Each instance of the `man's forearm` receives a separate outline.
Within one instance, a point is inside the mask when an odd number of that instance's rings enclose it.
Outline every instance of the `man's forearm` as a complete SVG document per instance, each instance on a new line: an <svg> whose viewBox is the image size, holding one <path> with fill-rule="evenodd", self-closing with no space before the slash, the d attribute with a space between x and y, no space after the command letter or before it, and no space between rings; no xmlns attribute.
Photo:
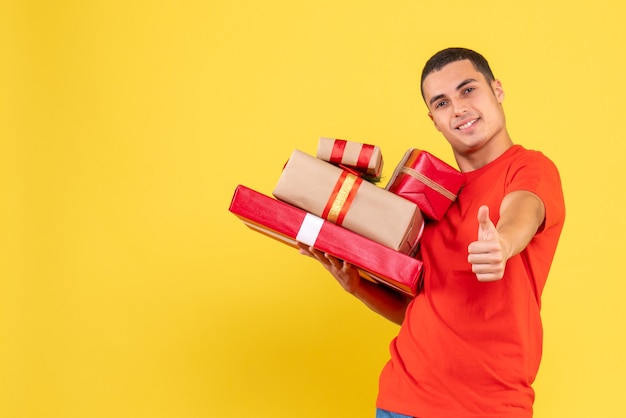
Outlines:
<svg viewBox="0 0 626 418"><path fill-rule="evenodd" d="M500 218L496 227L505 247L506 255L507 259L521 252L528 244L532 239L543 222L545 217L545 209L542 201L535 194L525 191L516 191L507 195L502 202L500 209Z"/></svg>
<svg viewBox="0 0 626 418"><path fill-rule="evenodd" d="M361 301L372 310L391 321L399 325L403 322L405 315L406 309L411 300L411 298L387 287L373 283L362 278L359 284L351 294Z"/></svg>

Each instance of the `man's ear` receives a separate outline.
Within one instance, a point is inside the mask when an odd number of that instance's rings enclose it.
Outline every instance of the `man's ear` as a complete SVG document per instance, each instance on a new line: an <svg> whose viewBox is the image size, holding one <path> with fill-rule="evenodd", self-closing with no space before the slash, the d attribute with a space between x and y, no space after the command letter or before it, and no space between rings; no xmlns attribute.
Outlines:
<svg viewBox="0 0 626 418"><path fill-rule="evenodd" d="M492 91L493 90L498 102L502 103L505 97L505 94L501 84L500 80L495 80L491 82L492 87Z"/></svg>
<svg viewBox="0 0 626 418"><path fill-rule="evenodd" d="M432 113L430 112L428 112L428 117L430 118L434 125L437 130L437 131L441 132L441 131L433 117Z"/></svg>

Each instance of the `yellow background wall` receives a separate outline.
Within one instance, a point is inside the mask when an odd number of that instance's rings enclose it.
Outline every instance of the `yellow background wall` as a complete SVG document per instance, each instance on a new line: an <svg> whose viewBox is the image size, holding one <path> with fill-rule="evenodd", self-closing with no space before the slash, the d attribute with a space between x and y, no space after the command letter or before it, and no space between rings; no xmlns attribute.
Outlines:
<svg viewBox="0 0 626 418"><path fill-rule="evenodd" d="M332 136L381 145L388 175L408 147L421 147L452 163L449 147L430 124L419 94L419 72L428 56L446 46L468 46L485 54L504 86L510 133L516 142L543 151L561 167L569 217L544 296L545 352L537 388L536 417L625 417L626 284L623 271L626 227L624 182L625 14L618 2L523 1L429 2L409 1L160 1L2 1L0 5L0 417L372 417L378 373L387 358L387 344L398 330L346 295L318 265L287 247L249 230L227 210L235 186L240 183L270 195L284 162L295 147L314 154L318 136Z"/></svg>

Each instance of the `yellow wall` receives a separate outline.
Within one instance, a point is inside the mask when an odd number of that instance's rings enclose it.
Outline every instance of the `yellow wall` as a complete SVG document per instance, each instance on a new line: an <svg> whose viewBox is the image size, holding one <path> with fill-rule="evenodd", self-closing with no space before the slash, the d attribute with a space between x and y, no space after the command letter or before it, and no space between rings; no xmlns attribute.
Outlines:
<svg viewBox="0 0 626 418"><path fill-rule="evenodd" d="M626 228L624 182L625 12L609 0L577 5L569 1L414 1L161 1L9 1L0 2L0 417L372 417L378 372L387 358L387 345L397 329L349 298L316 264L287 247L250 231L227 210L234 188L239 182L269 195L283 164L295 147L313 154L319 136L332 136L381 145L388 175L408 147L423 147L451 163L449 147L430 124L420 97L418 77L425 59L444 46L467 46L485 53L505 87L509 129L515 141L544 152L560 166L568 208L567 224L544 296L545 353L537 387L537 418L625 416L626 349L623 257Z"/></svg>

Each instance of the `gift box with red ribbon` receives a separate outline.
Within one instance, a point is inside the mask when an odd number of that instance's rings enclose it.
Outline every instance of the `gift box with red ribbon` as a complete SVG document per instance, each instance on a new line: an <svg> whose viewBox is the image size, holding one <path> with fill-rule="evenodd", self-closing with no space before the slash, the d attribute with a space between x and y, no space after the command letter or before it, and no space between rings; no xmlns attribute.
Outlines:
<svg viewBox="0 0 626 418"><path fill-rule="evenodd" d="M360 275L366 279L389 286L405 294L414 296L417 292L418 283L423 267L422 261L393 250L298 208L265 195L239 184L235 191L229 210L238 217L249 227L270 237L294 247L300 242L347 261L358 268Z"/></svg>
<svg viewBox="0 0 626 418"><path fill-rule="evenodd" d="M408 149L403 158L396 168L386 187L387 190L417 204L424 216L434 220L440 220L457 196L465 180L465 176L457 170L428 152L417 149Z"/></svg>
<svg viewBox="0 0 626 418"><path fill-rule="evenodd" d="M319 139L316 157L337 166L342 166L361 174L365 177L377 180L381 177L383 165L383 159L380 147L373 145L339 139L321 137Z"/></svg>
<svg viewBox="0 0 626 418"><path fill-rule="evenodd" d="M325 161L316 158L298 150L294 150L281 175L273 192L276 198L359 234L378 243L405 254L413 254L419 242L424 223L423 218L416 204L362 179Z"/></svg>

